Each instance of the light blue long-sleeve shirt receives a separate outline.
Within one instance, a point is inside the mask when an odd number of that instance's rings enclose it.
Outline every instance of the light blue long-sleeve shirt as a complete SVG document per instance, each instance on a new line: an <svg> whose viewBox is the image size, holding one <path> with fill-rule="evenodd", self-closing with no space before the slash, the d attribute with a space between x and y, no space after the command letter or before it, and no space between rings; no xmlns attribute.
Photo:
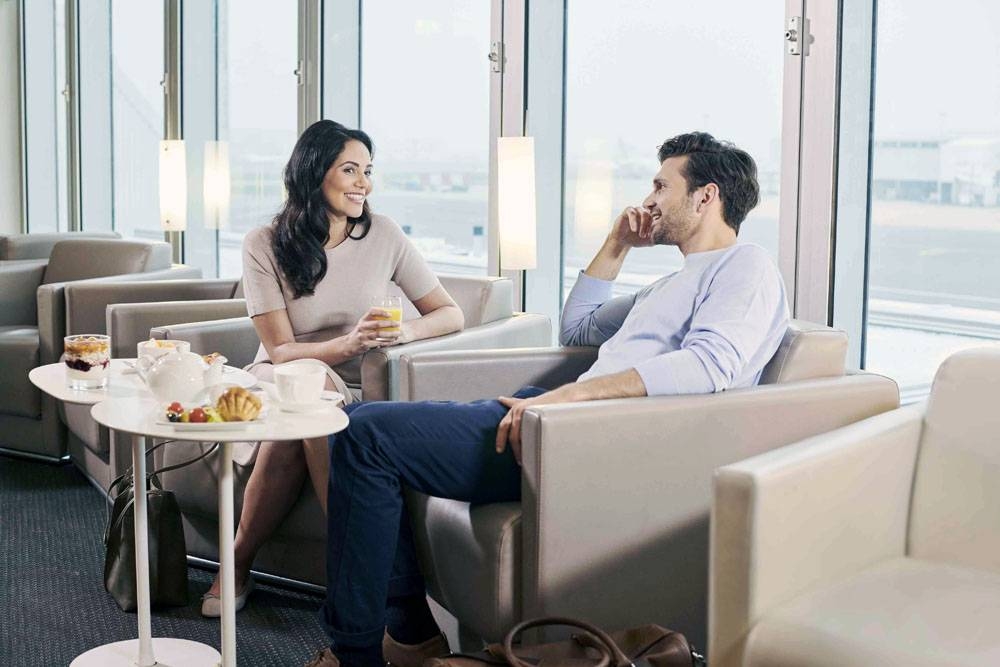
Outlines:
<svg viewBox="0 0 1000 667"><path fill-rule="evenodd" d="M723 249L686 255L682 269L660 279L632 295L612 298L612 283L581 273L564 306L559 341L564 345L600 345L598 359L588 371L579 377L581 381L634 368L642 379L648 396L705 393L756 385L764 367L777 350L790 318L781 274L764 249L752 244L742 244Z"/></svg>

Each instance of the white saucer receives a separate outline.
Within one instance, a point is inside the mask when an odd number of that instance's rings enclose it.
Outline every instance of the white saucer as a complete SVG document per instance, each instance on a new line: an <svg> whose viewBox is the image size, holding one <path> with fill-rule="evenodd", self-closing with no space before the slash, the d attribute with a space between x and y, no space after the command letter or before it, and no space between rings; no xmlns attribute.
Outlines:
<svg viewBox="0 0 1000 667"><path fill-rule="evenodd" d="M328 391L323 391L321 400L314 403L299 403L283 402L275 400L273 403L280 411L292 413L308 413L325 412L330 410L335 407L342 405L344 397L340 392Z"/></svg>

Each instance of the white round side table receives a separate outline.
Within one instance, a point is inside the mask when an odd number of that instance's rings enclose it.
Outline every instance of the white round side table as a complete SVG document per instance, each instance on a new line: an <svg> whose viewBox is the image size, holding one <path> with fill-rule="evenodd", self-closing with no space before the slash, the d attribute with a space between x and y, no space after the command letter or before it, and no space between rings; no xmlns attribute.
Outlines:
<svg viewBox="0 0 1000 667"><path fill-rule="evenodd" d="M233 557L234 521L232 443L249 440L278 441L322 437L341 431L349 425L347 415L336 406L317 413L293 414L280 412L276 406L270 406L267 417L258 424L241 428L199 431L181 430L172 424L158 424L160 408L140 378L131 371L129 360L112 360L108 384L102 388L80 390L67 387L66 366L59 362L30 370L29 379L42 391L66 403L92 405L91 414L97 422L109 428L132 436L136 562L138 638L98 646L80 655L71 663L71 667L168 667L235 666L235 578ZM219 543L222 611L221 624L222 653L208 645L185 639L152 637L151 625L146 486L146 451L148 438L218 442L222 444L219 477ZM251 387L257 378L242 370L227 368L224 380Z"/></svg>
<svg viewBox="0 0 1000 667"><path fill-rule="evenodd" d="M132 435L135 497L136 554L139 625L138 665L142 667L164 664L163 659L154 653L149 626L148 532L145 501L146 493L145 451L147 438L221 442L219 466L219 543L222 611L221 620L221 664L225 667L234 667L236 663L235 635L234 511L232 449L233 442L252 440L288 441L327 436L347 428L349 418L342 410L331 405L328 409L316 413L294 414L280 412L276 406L271 406L268 415L260 423L240 428L220 429L220 425L213 425L211 430L180 430L187 427L161 423L159 412L163 407L148 397L110 398L94 405L90 413L97 422L115 431ZM111 650L114 644L98 648ZM135 664L133 656L128 664Z"/></svg>

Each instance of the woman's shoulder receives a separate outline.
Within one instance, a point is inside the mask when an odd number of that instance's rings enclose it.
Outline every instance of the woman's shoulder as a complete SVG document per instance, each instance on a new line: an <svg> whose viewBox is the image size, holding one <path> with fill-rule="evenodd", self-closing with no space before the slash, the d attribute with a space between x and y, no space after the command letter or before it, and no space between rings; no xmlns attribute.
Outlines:
<svg viewBox="0 0 1000 667"><path fill-rule="evenodd" d="M400 226L390 217L386 215L373 213L371 216L371 225L368 236L374 239L378 239L380 243L386 243L392 245L399 245L405 243L406 235Z"/></svg>
<svg viewBox="0 0 1000 667"><path fill-rule="evenodd" d="M246 233L243 239L243 251L271 253L274 226L273 222L268 224L259 226L252 229Z"/></svg>

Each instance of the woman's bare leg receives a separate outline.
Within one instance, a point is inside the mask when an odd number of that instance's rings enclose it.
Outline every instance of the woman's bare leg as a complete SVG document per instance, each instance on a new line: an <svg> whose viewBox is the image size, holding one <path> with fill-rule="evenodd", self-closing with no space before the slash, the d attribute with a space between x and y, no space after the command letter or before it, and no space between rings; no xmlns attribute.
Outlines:
<svg viewBox="0 0 1000 667"><path fill-rule="evenodd" d="M329 451L327 438L314 438L303 441L303 449L305 456L305 461L312 484L324 514L327 512L327 500L329 469Z"/></svg>
<svg viewBox="0 0 1000 667"><path fill-rule="evenodd" d="M327 500L329 469L329 458L328 437L308 439L303 441L303 448L306 464L313 487L325 515L327 511ZM328 376L325 382L325 390L338 390L338 388ZM347 388L339 388L343 391Z"/></svg>
<svg viewBox="0 0 1000 667"><path fill-rule="evenodd" d="M262 442L252 471L245 490L243 504L234 544L234 563L236 591L241 590L248 575L257 552L261 546L272 534L288 513L299 495L306 475L306 460L303 454L302 441ZM209 592L218 596L220 583L217 575Z"/></svg>

